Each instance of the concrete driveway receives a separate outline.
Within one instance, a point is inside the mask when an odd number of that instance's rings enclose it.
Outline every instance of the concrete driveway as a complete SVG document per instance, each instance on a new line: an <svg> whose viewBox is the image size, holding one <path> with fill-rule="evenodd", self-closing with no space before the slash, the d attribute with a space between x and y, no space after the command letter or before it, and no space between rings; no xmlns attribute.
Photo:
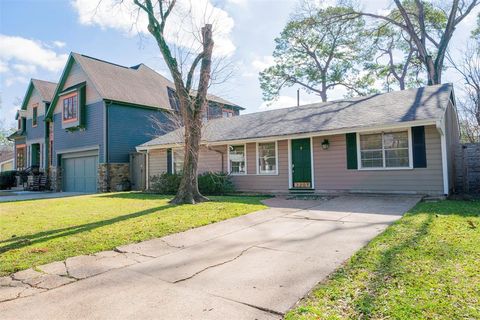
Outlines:
<svg viewBox="0 0 480 320"><path fill-rule="evenodd" d="M60 192L38 191L14 191L6 190L1 192L9 195L4 195L0 196L0 202L24 201L26 200L49 199L67 197L77 196L82 195L86 195L86 193L70 192Z"/></svg>
<svg viewBox="0 0 480 320"><path fill-rule="evenodd" d="M120 257L125 261L135 255L136 262L122 264L96 272L89 272L89 267L77 261L101 261L110 253L73 260L67 259L65 274L72 278L72 282L56 288L26 297L0 303L1 319L278 319L317 284L353 254L419 201L421 197L399 196L341 196L329 200L311 201L288 200L276 198L268 200L269 209L173 235L137 244L124 246L109 254L111 258Z"/></svg>

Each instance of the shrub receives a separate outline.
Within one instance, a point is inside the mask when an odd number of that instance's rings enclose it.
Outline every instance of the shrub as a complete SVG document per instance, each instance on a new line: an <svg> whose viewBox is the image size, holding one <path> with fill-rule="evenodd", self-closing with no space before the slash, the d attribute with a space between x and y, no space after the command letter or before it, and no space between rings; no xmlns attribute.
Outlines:
<svg viewBox="0 0 480 320"><path fill-rule="evenodd" d="M5 189L10 189L15 186L15 181L16 171L6 171L0 173L0 190Z"/></svg>
<svg viewBox="0 0 480 320"><path fill-rule="evenodd" d="M181 178L181 174L175 174L163 173L160 175L151 177L150 190L155 193L171 195L176 193L179 187Z"/></svg>
<svg viewBox="0 0 480 320"><path fill-rule="evenodd" d="M213 172L206 172L198 176L199 192L205 195L220 195L235 192L234 187L228 174L220 172L217 173ZM150 190L155 193L171 195L176 194L180 184L181 174L173 174L163 173L163 174L151 177Z"/></svg>
<svg viewBox="0 0 480 320"><path fill-rule="evenodd" d="M206 172L199 175L198 180L199 189L200 193L207 195L221 195L234 192L235 191L234 186L231 180L231 176L226 173L220 172Z"/></svg>

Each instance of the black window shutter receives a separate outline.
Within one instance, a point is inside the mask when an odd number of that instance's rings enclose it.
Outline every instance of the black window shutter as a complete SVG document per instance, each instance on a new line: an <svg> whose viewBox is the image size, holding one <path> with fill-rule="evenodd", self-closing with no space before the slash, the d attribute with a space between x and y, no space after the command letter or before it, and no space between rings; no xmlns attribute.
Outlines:
<svg viewBox="0 0 480 320"><path fill-rule="evenodd" d="M424 126L418 126L410 128L412 132L413 156L413 168L426 168L427 166L426 154L425 137L425 130Z"/></svg>
<svg viewBox="0 0 480 320"><path fill-rule="evenodd" d="M346 143L347 163L347 169L358 169L357 156L357 141L356 133L347 133L346 136Z"/></svg>
<svg viewBox="0 0 480 320"><path fill-rule="evenodd" d="M172 149L170 148L168 149L167 150L167 173L171 174L173 173L172 156Z"/></svg>

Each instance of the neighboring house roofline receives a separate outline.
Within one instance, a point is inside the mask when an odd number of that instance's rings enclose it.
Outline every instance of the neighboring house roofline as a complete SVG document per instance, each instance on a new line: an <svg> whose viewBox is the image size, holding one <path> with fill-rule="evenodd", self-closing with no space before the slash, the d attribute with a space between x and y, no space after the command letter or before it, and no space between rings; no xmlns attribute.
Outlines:
<svg viewBox="0 0 480 320"><path fill-rule="evenodd" d="M40 95L44 103L48 103L52 100L52 96L50 96L50 94L51 88L46 88L40 87L43 85L52 87L57 85L56 83L44 80L36 79L32 78L29 82L29 84L27 88L27 91L22 101L21 106L21 110L26 110L28 105L28 103L33 92L33 89L36 88Z"/></svg>
<svg viewBox="0 0 480 320"><path fill-rule="evenodd" d="M157 98L149 99L148 95L131 94L127 95L122 95L119 91L112 90L106 86L106 79L113 74L119 74L123 75L124 85L130 80L127 76L129 71L135 71L132 75L140 77L140 79L149 79L149 77L155 81L159 81L165 86L173 86L172 82L154 70L142 63L132 67L124 66L78 53L71 52L68 58L47 113L46 118L51 119L60 94L65 90L63 87L75 62L79 65L92 85L104 101L113 101L126 105L146 107L163 110L172 110L168 101L168 96L165 100L165 103L159 103L163 98ZM243 108L235 104L213 95L210 95L210 101L227 105L235 109L243 110ZM104 69L112 73L107 75L108 72L104 74L92 67L99 62L103 64L109 64L112 68ZM112 82L110 85L115 86L116 82ZM145 87L147 91L150 82ZM166 96L167 92L161 94Z"/></svg>

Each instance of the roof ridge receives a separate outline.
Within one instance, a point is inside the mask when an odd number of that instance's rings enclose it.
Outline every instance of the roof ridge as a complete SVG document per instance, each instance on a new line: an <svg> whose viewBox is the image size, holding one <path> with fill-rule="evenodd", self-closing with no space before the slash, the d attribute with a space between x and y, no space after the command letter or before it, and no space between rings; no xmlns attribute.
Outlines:
<svg viewBox="0 0 480 320"><path fill-rule="evenodd" d="M126 66L115 63L101 59L87 55L79 53L73 52L71 53L74 54L79 55L81 56L90 59L100 62L109 64L115 66L127 69L131 69L131 68Z"/></svg>
<svg viewBox="0 0 480 320"><path fill-rule="evenodd" d="M396 90L388 92L383 92L371 94L363 96L359 96L348 98L344 98L322 102L315 102L301 105L282 108L278 108L267 110L262 111L258 111L242 115L243 116L261 113L268 112L272 112L280 110L296 109L299 108L314 106L317 107L321 107L329 105L329 104L345 102L349 102L354 99L356 100L361 99L365 99L370 98L375 96L384 95L409 91L415 91L424 88L438 86L436 87L448 86L452 87L454 84L447 82L449 83L445 83L433 85L428 85L416 88L411 88L403 90Z"/></svg>
<svg viewBox="0 0 480 320"><path fill-rule="evenodd" d="M45 82L57 85L58 83L56 82L45 80L35 78L31 78L32 81L38 81Z"/></svg>

